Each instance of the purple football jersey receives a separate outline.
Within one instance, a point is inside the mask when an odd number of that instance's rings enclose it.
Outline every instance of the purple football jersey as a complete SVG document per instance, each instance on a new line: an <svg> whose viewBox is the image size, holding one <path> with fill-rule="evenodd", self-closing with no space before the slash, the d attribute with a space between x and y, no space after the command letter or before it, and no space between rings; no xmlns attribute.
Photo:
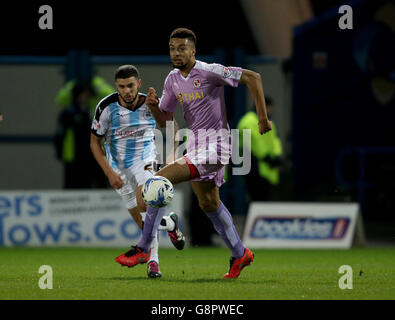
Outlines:
<svg viewBox="0 0 395 320"><path fill-rule="evenodd" d="M195 65L187 77L183 77L179 69L175 69L169 73L166 79L162 96L160 102L160 109L164 111L174 112L178 101L182 105L184 117L188 127L193 132L193 137L189 136L187 146L188 153L202 148L214 150L215 148L217 154L226 153L227 155L221 163L227 163L230 156L229 143L230 131L226 115L226 111L224 95L224 86L228 85L233 87L237 87L242 73L242 69L238 67L226 67L219 64L210 64L197 60ZM216 135L220 136L220 138L214 138L215 141L208 139ZM210 159L210 163L215 163L212 159Z"/></svg>

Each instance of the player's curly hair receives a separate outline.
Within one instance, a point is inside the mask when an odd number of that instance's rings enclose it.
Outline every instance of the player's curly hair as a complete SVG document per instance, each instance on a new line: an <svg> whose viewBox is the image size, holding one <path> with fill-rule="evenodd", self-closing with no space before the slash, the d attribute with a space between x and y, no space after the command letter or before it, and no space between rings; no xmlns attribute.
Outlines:
<svg viewBox="0 0 395 320"><path fill-rule="evenodd" d="M196 47L197 39L195 34L192 30L185 28L177 28L171 33L170 38L170 39L175 38L187 39L191 40L194 44Z"/></svg>

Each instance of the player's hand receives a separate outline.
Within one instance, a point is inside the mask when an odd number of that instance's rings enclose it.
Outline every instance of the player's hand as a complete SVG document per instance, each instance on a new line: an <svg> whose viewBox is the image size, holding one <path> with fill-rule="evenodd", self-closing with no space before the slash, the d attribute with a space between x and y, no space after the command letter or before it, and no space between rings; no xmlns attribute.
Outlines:
<svg viewBox="0 0 395 320"><path fill-rule="evenodd" d="M108 177L110 185L115 189L120 189L124 184L124 183L119 174L118 174L114 171L113 171L106 177Z"/></svg>
<svg viewBox="0 0 395 320"><path fill-rule="evenodd" d="M154 88L150 87L146 98L145 102L147 105L148 106L157 106L159 103L159 99Z"/></svg>
<svg viewBox="0 0 395 320"><path fill-rule="evenodd" d="M272 130L272 122L266 119L266 120L259 121L259 131L261 135L266 133Z"/></svg>

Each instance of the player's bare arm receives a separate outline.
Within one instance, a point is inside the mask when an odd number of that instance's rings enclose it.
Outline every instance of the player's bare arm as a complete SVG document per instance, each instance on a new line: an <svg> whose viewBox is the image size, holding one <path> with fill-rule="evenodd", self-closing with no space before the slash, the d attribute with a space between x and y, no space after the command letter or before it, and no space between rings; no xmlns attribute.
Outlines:
<svg viewBox="0 0 395 320"><path fill-rule="evenodd" d="M173 119L173 113L171 112L162 111L159 107L159 99L156 93L155 89L150 87L146 99L145 103L149 108L160 127L163 128L166 126L166 121L172 121Z"/></svg>
<svg viewBox="0 0 395 320"><path fill-rule="evenodd" d="M91 150L96 160L109 180L110 185L115 189L119 189L123 186L123 182L120 176L113 170L108 162L105 154L102 148L101 143L101 138L96 136L93 134L91 134L90 145Z"/></svg>
<svg viewBox="0 0 395 320"><path fill-rule="evenodd" d="M270 131L272 128L272 124L269 120L267 114L265 101L262 83L262 80L260 74L250 70L242 69L242 74L239 83L246 84L254 101L256 106L256 110L259 122L259 127L260 135Z"/></svg>

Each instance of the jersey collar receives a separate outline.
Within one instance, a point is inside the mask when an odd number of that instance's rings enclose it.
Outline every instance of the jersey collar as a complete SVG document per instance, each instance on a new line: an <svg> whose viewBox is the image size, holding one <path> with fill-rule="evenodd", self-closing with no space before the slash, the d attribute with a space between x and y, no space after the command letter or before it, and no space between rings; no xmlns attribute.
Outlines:
<svg viewBox="0 0 395 320"><path fill-rule="evenodd" d="M194 65L190 71L187 77L184 77L181 73L181 72L177 67L177 70L179 74L182 79L187 80L194 75L195 70L198 64L200 64L200 61L199 60L195 60L195 64Z"/></svg>

